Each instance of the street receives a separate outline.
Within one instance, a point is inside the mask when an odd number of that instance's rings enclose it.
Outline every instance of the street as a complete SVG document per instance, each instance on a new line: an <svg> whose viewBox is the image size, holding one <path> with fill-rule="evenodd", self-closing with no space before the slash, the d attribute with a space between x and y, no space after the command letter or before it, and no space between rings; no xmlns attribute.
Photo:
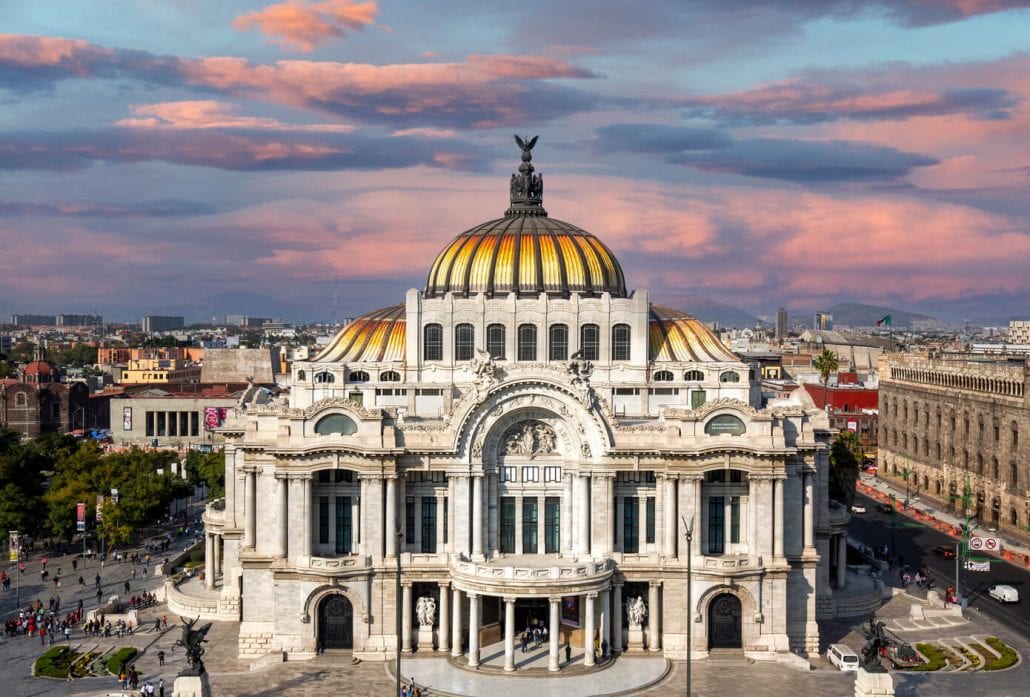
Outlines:
<svg viewBox="0 0 1030 697"><path fill-rule="evenodd" d="M957 540L941 532L917 522L901 513L887 514L877 511L875 500L858 492L854 504L866 507L866 514L852 514L849 530L849 537L870 546L891 545L892 517L897 551L913 571L924 566L929 569L935 583L935 588L942 592L946 587L954 585L955 559L944 559L933 554L931 550L940 545L954 546ZM982 613L1024 636L1030 636L1030 573L998 559L991 559L991 572L973 572L960 570L961 591L969 596L969 606L973 611ZM1004 583L1014 587L1020 592L1020 602L1008 605L1002 604L987 596L987 588L994 583Z"/></svg>

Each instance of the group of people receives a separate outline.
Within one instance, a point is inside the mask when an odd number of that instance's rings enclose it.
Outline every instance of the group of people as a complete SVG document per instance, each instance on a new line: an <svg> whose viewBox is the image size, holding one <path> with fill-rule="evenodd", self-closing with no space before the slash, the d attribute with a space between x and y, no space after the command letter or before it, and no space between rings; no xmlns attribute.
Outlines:
<svg viewBox="0 0 1030 697"><path fill-rule="evenodd" d="M400 693L400 697L422 697L422 691L420 687L416 685L413 678L406 685L402 685Z"/></svg>
<svg viewBox="0 0 1030 697"><path fill-rule="evenodd" d="M78 609L67 613L63 618L59 615L59 606L51 597L51 604L49 609L45 609L41 600L36 600L31 606L19 611L18 616L7 619L3 626L3 633L5 637L27 636L39 636L42 645L46 645L48 641L52 645L63 637L66 641L70 637L71 629L81 621L82 615L82 610Z"/></svg>
<svg viewBox="0 0 1030 697"><path fill-rule="evenodd" d="M165 697L165 687L163 678L158 681L156 686L150 681L148 681L139 687L141 697Z"/></svg>
<svg viewBox="0 0 1030 697"><path fill-rule="evenodd" d="M918 589L923 590L928 590L932 588L934 583L929 574L929 570L925 568L919 569L914 572L911 571L908 565L904 565L899 572L902 587L907 587L910 585L915 584Z"/></svg>
<svg viewBox="0 0 1030 697"><path fill-rule="evenodd" d="M548 637L546 626L537 625L533 625L527 627L521 636L521 652L526 653L529 649L530 642L533 642L533 648L539 648L542 643L547 641Z"/></svg>

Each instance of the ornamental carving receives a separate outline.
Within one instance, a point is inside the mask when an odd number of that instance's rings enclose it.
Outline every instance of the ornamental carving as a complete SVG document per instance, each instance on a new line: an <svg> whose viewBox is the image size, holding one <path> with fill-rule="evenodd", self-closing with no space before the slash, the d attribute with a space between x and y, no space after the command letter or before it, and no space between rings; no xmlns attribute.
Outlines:
<svg viewBox="0 0 1030 697"><path fill-rule="evenodd" d="M669 418L677 418L687 420L699 420L711 413L720 409L729 408L751 417L758 416L758 411L745 402L731 398L720 398L707 402L694 410L666 407L665 415Z"/></svg>
<svg viewBox="0 0 1030 697"><path fill-rule="evenodd" d="M500 454L507 455L524 455L532 459L539 455L544 455L556 452L556 436L553 428L540 421L530 420L520 422L508 430L503 437Z"/></svg>

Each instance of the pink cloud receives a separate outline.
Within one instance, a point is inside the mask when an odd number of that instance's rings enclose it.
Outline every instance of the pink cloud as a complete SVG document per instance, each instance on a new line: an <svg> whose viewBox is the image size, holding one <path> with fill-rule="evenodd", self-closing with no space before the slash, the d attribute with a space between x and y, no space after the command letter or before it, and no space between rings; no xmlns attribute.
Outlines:
<svg viewBox="0 0 1030 697"><path fill-rule="evenodd" d="M288 124L272 118L237 116L238 105L214 100L193 100L134 105L130 109L137 116L116 121L116 125L137 128L169 128L192 129L227 128L247 129L346 133L354 130L353 126L341 124Z"/></svg>
<svg viewBox="0 0 1030 697"><path fill-rule="evenodd" d="M274 37L278 44L304 52L309 52L332 39L345 37L347 30L360 31L374 22L377 9L376 1L359 2L352 0L324 0L318 3L307 0L288 0L282 3L271 5L261 10L237 17L233 22L234 28L243 31L258 30L264 35Z"/></svg>

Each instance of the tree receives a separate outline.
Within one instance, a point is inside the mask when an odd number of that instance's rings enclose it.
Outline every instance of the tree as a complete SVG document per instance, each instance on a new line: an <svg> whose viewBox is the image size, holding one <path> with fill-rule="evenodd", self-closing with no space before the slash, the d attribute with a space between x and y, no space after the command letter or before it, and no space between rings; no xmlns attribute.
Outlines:
<svg viewBox="0 0 1030 697"><path fill-rule="evenodd" d="M826 398L828 381L831 374L835 373L839 367L839 360L837 355L829 349L824 349L820 355L815 358L814 367L818 370L824 389L824 407L827 402Z"/></svg>
<svg viewBox="0 0 1030 697"><path fill-rule="evenodd" d="M44 470L50 465L49 461L28 443L23 442L18 432L6 426L0 426L0 529L17 530L35 535L43 525L42 504Z"/></svg>
<svg viewBox="0 0 1030 697"><path fill-rule="evenodd" d="M829 458L830 462L829 481L829 496L834 499L839 500L850 506L854 499L857 479L859 475L860 466L864 457L863 448L859 438L853 431L843 431L836 436L832 443Z"/></svg>
<svg viewBox="0 0 1030 697"><path fill-rule="evenodd" d="M225 495L225 461L223 451L219 450L208 453L202 453L192 450L187 457L185 464L190 482L196 485L202 483L208 487L210 498L218 498Z"/></svg>
<svg viewBox="0 0 1030 697"><path fill-rule="evenodd" d="M8 361L0 360L0 379L7 378L15 377L16 373L14 365Z"/></svg>

